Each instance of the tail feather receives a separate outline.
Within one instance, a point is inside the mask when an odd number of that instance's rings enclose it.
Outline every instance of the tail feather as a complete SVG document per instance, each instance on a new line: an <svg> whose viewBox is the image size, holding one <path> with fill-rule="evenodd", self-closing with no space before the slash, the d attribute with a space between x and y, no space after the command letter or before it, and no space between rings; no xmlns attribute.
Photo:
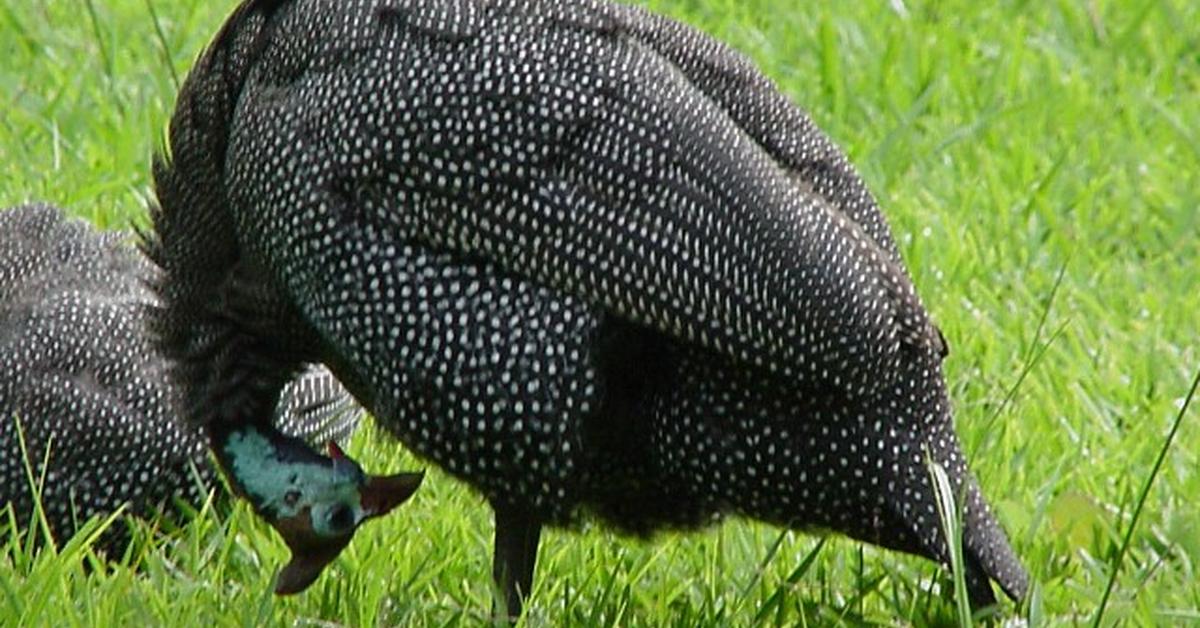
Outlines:
<svg viewBox="0 0 1200 628"><path fill-rule="evenodd" d="M894 470L887 479L887 490L882 496L886 512L883 522L850 531L853 536L899 550L925 556L945 565L950 565L949 545L939 514L937 494L928 463L933 461L944 470L956 503L961 505L961 539L968 592L973 606L980 607L996 603L990 581L994 581L1015 601L1023 600L1029 589L1029 576L1013 551L1007 536L989 507L975 479L969 469L958 438L954 432L951 405L942 381L940 352L931 351L911 357L899 379L908 383L907 387L894 390L885 388L875 402L874 415L887 416L887 408L897 409L889 424L880 424L881 432L871 434L870 440L896 443L880 466Z"/></svg>
<svg viewBox="0 0 1200 628"><path fill-rule="evenodd" d="M980 606L975 590L982 587L990 597L991 591L988 579L994 580L1009 597L1016 601L1024 601L1029 589L1029 575L1018 559L1005 533L984 500L976 483L972 479L967 486L968 496L963 514L964 530L964 554L968 561L968 585L973 602Z"/></svg>
<svg viewBox="0 0 1200 628"><path fill-rule="evenodd" d="M941 443L941 448L929 453L946 472L961 509L962 535L961 539L967 588L972 606L979 608L994 604L996 600L991 584L992 580L1014 601L1022 601L1028 592L1029 576L1014 552L1007 536L987 504L977 484L964 463L957 440L952 434L934 432L927 436L927 443ZM893 507L900 526L911 532L900 537L909 539L910 546L904 547L892 544L883 539L881 544L927 556L946 566L950 565L949 546L937 512L935 490L932 479L923 464L910 458L895 490Z"/></svg>

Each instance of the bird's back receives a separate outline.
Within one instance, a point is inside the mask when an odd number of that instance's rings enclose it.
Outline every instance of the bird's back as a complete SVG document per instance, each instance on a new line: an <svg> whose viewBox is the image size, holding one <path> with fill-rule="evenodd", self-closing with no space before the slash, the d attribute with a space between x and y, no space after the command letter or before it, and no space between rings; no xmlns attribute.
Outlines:
<svg viewBox="0 0 1200 628"><path fill-rule="evenodd" d="M162 360L154 359L138 311L153 299L143 282L149 278L150 266L115 234L98 234L80 221L67 219L56 207L29 205L0 212L0 274L4 274L0 300L0 444L4 449L0 487L21 523L32 513L31 481L39 484L46 516L55 535L68 536L75 526L93 515L111 513L127 503L141 511L177 496L198 504L214 476L204 461L204 444L170 416L175 399Z"/></svg>
<svg viewBox="0 0 1200 628"><path fill-rule="evenodd" d="M366 2L248 3L243 34L232 21L223 35L234 56L220 64L219 72L240 74L224 101L233 104L224 130L224 194L248 249L268 267L279 269L314 250L332 233L372 228L393 238L476 258L666 334L790 376L799 385L847 387L886 376L902 346L941 350L940 340L913 290L875 205L838 150L739 55L697 33L633 8L597 2L463 2L446 0L393 4ZM295 301L310 303L317 280L292 279L283 289ZM269 18L253 14L254 4L274 8Z"/></svg>

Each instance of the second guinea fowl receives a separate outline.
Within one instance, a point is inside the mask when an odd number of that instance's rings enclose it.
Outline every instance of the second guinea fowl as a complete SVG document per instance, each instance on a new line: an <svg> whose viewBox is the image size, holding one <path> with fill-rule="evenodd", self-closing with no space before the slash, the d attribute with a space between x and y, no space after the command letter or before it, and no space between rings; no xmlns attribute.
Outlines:
<svg viewBox="0 0 1200 628"><path fill-rule="evenodd" d="M37 494L49 533L56 542L66 542L88 518L113 514L124 505L126 514L147 518L159 511L173 512L178 503L198 508L217 481L202 436L181 420L180 397L168 377L166 359L153 347L146 329L147 309L155 298L147 286L155 270L128 242L129 233L101 232L49 205L33 204L0 210L0 505L11 505L18 528L41 535L35 519L34 498ZM287 385L270 416L282 431L312 444L348 437L357 424L362 411L325 368L308 368ZM129 541L129 529L119 520L100 539L97 547L118 558Z"/></svg>
<svg viewBox="0 0 1200 628"><path fill-rule="evenodd" d="M156 166L157 213L146 249L163 269L156 325L165 351L178 361L192 421L208 430L234 484L259 472L253 451L230 443L270 439L269 406L297 363L323 361L398 439L484 494L496 512L494 573L511 614L530 591L540 529L591 514L632 533L698 525L730 512L801 529L820 528L946 563L949 557L926 464L943 465L963 503L965 570L973 602L992 603L991 579L1016 599L1026 594L1028 578L969 473L953 428L942 372L945 343L916 295L879 208L841 152L740 55L693 29L635 8L595 1L520 0L251 0L237 9L192 71L180 94L171 126L169 156ZM314 479L365 513L350 484ZM308 563L317 571L333 554L317 534Z"/></svg>

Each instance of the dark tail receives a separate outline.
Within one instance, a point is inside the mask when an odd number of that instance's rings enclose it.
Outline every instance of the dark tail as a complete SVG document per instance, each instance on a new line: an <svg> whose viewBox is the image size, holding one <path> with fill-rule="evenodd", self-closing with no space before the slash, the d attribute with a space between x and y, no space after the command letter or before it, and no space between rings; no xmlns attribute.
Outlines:
<svg viewBox="0 0 1200 628"><path fill-rule="evenodd" d="M890 416L884 408L893 408L886 431L897 439L891 454L884 464L895 469L894 485L884 497L893 520L878 530L893 530L894 538L879 538L880 544L929 557L946 565L950 564L949 547L939 514L937 494L929 462L936 462L946 474L956 504L961 505L962 540L965 575L972 604L978 607L994 604L995 598L990 581L995 581L1014 601L1022 601L1028 592L1029 576L1018 560L1005 533L988 506L976 481L969 469L954 428L950 402L944 386L940 353L928 351L909 355L896 379L904 384L894 389L884 388L874 400L875 415ZM885 438L882 433L872 438Z"/></svg>
<svg viewBox="0 0 1200 628"><path fill-rule="evenodd" d="M1029 576L1013 550L1007 536L985 502L974 479L969 477L966 485L967 495L962 513L964 556L967 567L967 582L973 603L977 606L987 605L992 592L988 579L994 580L1013 601L1024 601L1029 589Z"/></svg>
<svg viewBox="0 0 1200 628"><path fill-rule="evenodd" d="M947 473L956 504L961 506L960 515L965 578L972 605L978 608L996 603L991 581L995 581L1009 598L1019 602L1025 598L1029 587L1029 576L1015 554L1005 533L985 501L977 483L968 470L957 439L947 424L947 429L934 429L926 433L920 449L909 448L909 455L897 461L902 471L891 498L897 526L908 531L896 539L904 539L903 546L882 542L898 549L923 555L949 566L951 562L944 528L938 513L937 494L925 452Z"/></svg>

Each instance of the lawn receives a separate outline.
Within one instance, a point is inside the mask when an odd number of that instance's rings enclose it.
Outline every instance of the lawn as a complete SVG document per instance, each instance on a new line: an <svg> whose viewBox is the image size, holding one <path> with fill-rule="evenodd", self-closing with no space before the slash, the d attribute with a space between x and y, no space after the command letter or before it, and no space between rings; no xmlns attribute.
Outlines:
<svg viewBox="0 0 1200 628"><path fill-rule="evenodd" d="M652 7L696 25L745 52L848 151L885 208L919 291L953 348L946 364L959 430L974 470L1038 585L1029 606L1003 609L1037 624L1090 623L1103 596L1132 516L1200 362L1200 4L1189 0L1054 0L1046 2L798 2L782 0L652 0ZM403 512L365 528L329 572L302 596L283 599L270 595L273 573L287 555L282 543L241 505L229 517L205 511L181 531L151 537L115 568L98 567L82 541L37 556L10 545L0 548L0 625L441 625L484 620L489 606L491 511L467 488L435 472ZM151 153L160 143L177 84L234 4L231 0L7 0L0 7L0 207L36 198L58 203L108 229L144 223ZM549 625L947 624L955 621L946 579L933 564L833 537L828 540L734 520L703 533L636 542L593 528L545 537L528 624ZM1107 604L1104 621L1140 625L1200 622L1200 409L1193 408L1183 422L1147 497ZM422 466L394 443L364 432L350 451L376 473Z"/></svg>

